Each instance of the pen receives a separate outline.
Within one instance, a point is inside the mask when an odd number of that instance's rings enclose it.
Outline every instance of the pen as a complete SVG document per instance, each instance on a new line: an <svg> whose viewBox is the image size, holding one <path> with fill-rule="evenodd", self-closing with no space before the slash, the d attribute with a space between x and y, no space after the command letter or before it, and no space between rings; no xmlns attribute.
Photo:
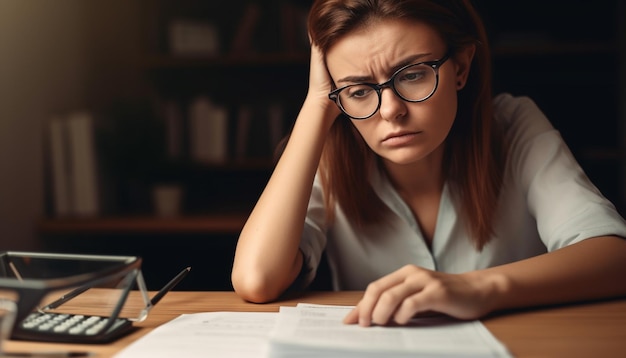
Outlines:
<svg viewBox="0 0 626 358"><path fill-rule="evenodd" d="M44 351L40 352L34 351L32 352L2 352L1 357L24 357L35 358L39 357L42 358L58 358L81 357L92 357L97 355L93 353L85 351Z"/></svg>
<svg viewBox="0 0 626 358"><path fill-rule="evenodd" d="M155 295L151 300L151 305L155 305L162 299L164 295L168 292L176 285L188 274L192 267L188 267L184 269L164 286L161 290L156 293Z"/></svg>
<svg viewBox="0 0 626 358"><path fill-rule="evenodd" d="M82 293L86 291L91 287L87 285L85 285L77 288L66 294L42 308L42 310L44 310L53 309L58 307L70 300L76 297Z"/></svg>

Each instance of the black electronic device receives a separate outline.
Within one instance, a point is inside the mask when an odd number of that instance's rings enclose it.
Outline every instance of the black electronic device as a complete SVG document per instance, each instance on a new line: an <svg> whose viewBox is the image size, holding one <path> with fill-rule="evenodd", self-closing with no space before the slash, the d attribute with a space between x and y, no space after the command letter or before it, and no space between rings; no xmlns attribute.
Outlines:
<svg viewBox="0 0 626 358"><path fill-rule="evenodd" d="M140 322L146 318L150 309L191 270L188 266L151 298L149 298L141 270L141 258L134 256L91 255L23 252L2 252L0 256L0 300L9 300L16 303L11 339L55 342L78 343L106 343L114 340L133 330L133 322ZM128 295L139 295L143 299L141 304L127 304Z"/></svg>

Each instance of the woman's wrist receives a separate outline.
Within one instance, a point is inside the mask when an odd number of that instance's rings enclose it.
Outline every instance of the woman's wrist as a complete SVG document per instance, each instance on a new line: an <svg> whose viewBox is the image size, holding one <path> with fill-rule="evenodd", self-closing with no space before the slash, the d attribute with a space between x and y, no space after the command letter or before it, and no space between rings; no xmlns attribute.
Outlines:
<svg viewBox="0 0 626 358"><path fill-rule="evenodd" d="M490 270L481 270L467 273L468 277L475 286L484 305L485 314L507 308L508 297L510 296L511 286L509 278L504 274Z"/></svg>
<svg viewBox="0 0 626 358"><path fill-rule="evenodd" d="M340 112L336 105L326 97L322 97L318 94L309 93L305 99L304 103L300 111L305 114L309 117L321 118L322 123L326 123L328 128L329 128L340 113Z"/></svg>

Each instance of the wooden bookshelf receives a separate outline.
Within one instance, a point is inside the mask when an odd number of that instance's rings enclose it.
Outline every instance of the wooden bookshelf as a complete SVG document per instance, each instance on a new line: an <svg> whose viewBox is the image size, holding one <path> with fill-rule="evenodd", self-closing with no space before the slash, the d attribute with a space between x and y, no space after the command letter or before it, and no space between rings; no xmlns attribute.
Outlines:
<svg viewBox="0 0 626 358"><path fill-rule="evenodd" d="M614 92L624 93L623 79L617 81L619 65L624 78L624 7L622 1L610 1L589 9L581 4L559 4L569 10L569 16L553 16L565 10L534 11L543 4L540 0L507 4L495 2L476 3L487 23L494 59L494 88L528 96L536 100L568 141L581 163L614 200L619 196L624 199L624 184L616 184L619 168L623 177L626 171L623 136L612 135L624 132L624 103L609 100ZM156 102L166 99L175 101L183 108L188 108L188 101L199 93L208 93L231 110L231 143L236 142L238 106L251 99L258 103L248 103L262 117L267 111L256 108L259 104L280 99L285 111L284 132L291 126L306 91L309 56L306 47L286 45L280 26L274 26L281 17L275 9L266 8L265 19L257 24L257 31L267 27L276 32L270 43L258 42L248 51L232 51L232 36L240 25L248 1L234 0L227 5L197 0L177 2L158 0L146 3L143 15L145 45L136 67L146 76L148 86L155 92ZM190 206L179 219L165 219L146 215L125 217L123 212L136 211L134 207L119 209L119 216L94 219L44 219L39 228L44 233L100 232L107 233L134 232L157 233L164 232L237 233L245 221L245 214L201 215L196 213L221 209L224 204L236 201L250 207L260 193L273 167L271 149L264 150L260 158L235 158L232 152L228 160L218 163L201 163L191 161L189 153L188 123L184 119L180 137L183 144L182 157L165 171L168 181L172 177L189 192ZM175 53L168 45L168 22L178 18L189 18L213 23L220 29L222 46L217 53L199 55ZM584 101L599 104L571 107L571 102L581 98L578 93L585 93ZM282 0L272 4L305 4L310 2ZM244 92L237 86L242 78L250 85ZM583 19L588 19L590 26L583 31L578 24ZM255 141L262 142L267 134L255 132ZM528 20L518 21L511 13L522 13ZM593 125L587 125L588 118L593 118Z"/></svg>
<svg viewBox="0 0 626 358"><path fill-rule="evenodd" d="M529 45L525 44L516 45L512 44L497 45L493 46L492 53L496 58L501 57L522 56L541 56L564 55L573 55L582 54L586 55L593 54L601 55L606 54L617 54L618 50L618 46L616 42L606 41L608 42L556 43L549 43Z"/></svg>
<svg viewBox="0 0 626 358"><path fill-rule="evenodd" d="M251 54L242 56L237 54L214 56L186 56L163 54L159 54L149 55L143 58L141 65L147 70L168 69L193 68L210 68L217 67L221 68L259 66L275 66L306 65L309 61L309 53L297 53L285 52L283 53Z"/></svg>
<svg viewBox="0 0 626 358"><path fill-rule="evenodd" d="M152 233L165 234L183 234L187 233L200 234L238 234L244 225L248 215L240 212L230 214L211 214L175 217L138 216L132 217L77 218L68 218L46 219L41 220L39 224L39 231L44 234L87 234L91 233L102 234L130 234L135 233L148 234Z"/></svg>

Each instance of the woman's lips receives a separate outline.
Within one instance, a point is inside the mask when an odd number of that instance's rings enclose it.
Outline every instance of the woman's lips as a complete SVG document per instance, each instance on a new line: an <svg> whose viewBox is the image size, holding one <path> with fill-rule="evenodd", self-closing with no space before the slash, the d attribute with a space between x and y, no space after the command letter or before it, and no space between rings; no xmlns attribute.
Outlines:
<svg viewBox="0 0 626 358"><path fill-rule="evenodd" d="M399 133L390 135L385 138L382 142L382 144L390 146L400 146L405 145L413 141L421 132L406 132L404 133Z"/></svg>

